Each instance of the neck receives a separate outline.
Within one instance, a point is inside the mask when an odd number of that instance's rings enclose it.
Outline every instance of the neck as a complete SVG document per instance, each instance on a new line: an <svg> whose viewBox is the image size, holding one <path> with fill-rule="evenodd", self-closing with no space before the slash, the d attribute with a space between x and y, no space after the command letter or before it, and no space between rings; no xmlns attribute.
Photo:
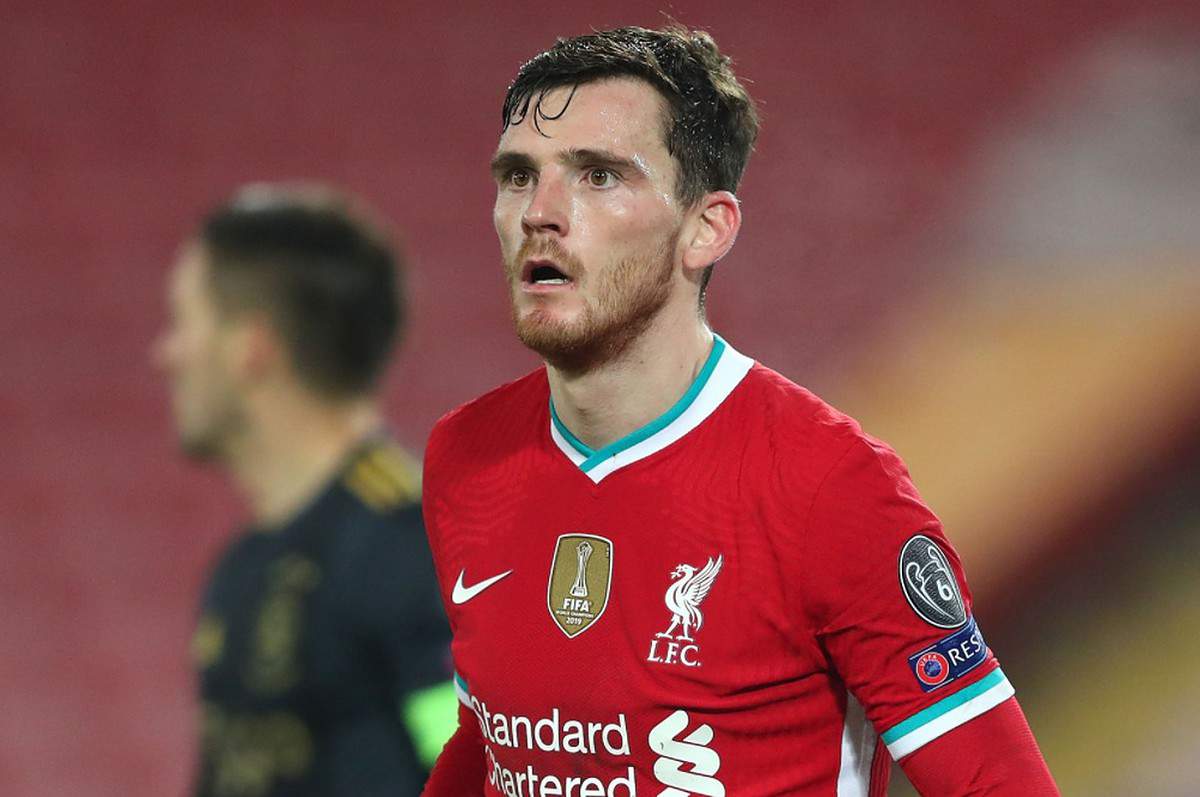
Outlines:
<svg viewBox="0 0 1200 797"><path fill-rule="evenodd" d="M367 436L380 428L380 418L372 402L364 400L330 404L295 395L285 396L272 395L250 408L255 423L247 425L252 430L229 446L225 462L235 482L248 499L255 525L267 528L278 527L290 521L320 493L352 450Z"/></svg>
<svg viewBox="0 0 1200 797"><path fill-rule="evenodd" d="M600 449L643 427L669 410L689 388L712 350L713 334L693 308L689 316L679 319L663 313L615 359L582 373L567 373L548 364L547 369L552 399L559 418L579 440L592 449Z"/></svg>

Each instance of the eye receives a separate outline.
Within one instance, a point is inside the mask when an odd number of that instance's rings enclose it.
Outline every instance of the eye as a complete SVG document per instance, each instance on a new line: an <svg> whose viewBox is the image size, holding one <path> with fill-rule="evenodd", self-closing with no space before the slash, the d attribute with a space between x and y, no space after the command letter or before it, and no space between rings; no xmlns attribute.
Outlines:
<svg viewBox="0 0 1200 797"><path fill-rule="evenodd" d="M596 167L588 170L587 175L587 180L592 187L603 188L610 187L616 183L617 177L614 172L606 168Z"/></svg>
<svg viewBox="0 0 1200 797"><path fill-rule="evenodd" d="M528 186L532 180L532 175L528 170L522 169L515 169L510 171L507 177L507 182L511 187L518 188L523 188Z"/></svg>

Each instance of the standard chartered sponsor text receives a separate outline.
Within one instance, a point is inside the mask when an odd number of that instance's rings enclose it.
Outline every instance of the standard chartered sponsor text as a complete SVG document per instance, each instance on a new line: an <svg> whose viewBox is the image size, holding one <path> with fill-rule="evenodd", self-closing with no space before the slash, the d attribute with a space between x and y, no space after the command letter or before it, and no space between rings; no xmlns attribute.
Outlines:
<svg viewBox="0 0 1200 797"><path fill-rule="evenodd" d="M553 708L550 715L536 720L527 716L505 714L500 712L489 712L486 704L472 696L471 703L485 737L496 746L536 750L596 755L601 747L613 756L628 756L630 752L625 714L619 714L615 723L607 723L570 719L562 720L559 708Z"/></svg>
<svg viewBox="0 0 1200 797"><path fill-rule="evenodd" d="M487 743L489 782L508 797L637 797L635 769L626 765L623 772L607 780L597 777L568 776L538 770L529 763L522 768L505 767L492 747L593 756L629 757L630 749L626 716L622 713L611 723L563 718L558 708L553 708L549 716L539 718L489 711L486 703L472 696L471 703Z"/></svg>
<svg viewBox="0 0 1200 797"><path fill-rule="evenodd" d="M605 781L598 777L559 776L547 773L538 773L532 765L526 765L522 771L505 768L497 759L490 746L484 745L488 756L489 782L508 797L637 797L634 767L628 766L624 775Z"/></svg>

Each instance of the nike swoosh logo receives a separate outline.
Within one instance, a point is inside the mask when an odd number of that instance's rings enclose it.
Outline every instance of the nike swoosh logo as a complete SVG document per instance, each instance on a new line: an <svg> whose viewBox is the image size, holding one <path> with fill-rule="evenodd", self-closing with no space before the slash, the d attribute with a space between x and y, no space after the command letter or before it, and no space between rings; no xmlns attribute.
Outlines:
<svg viewBox="0 0 1200 797"><path fill-rule="evenodd" d="M469 601L494 584L512 573L511 569L490 578L486 579L468 587L464 585L465 568L460 573L452 592L452 600L454 604L460 605Z"/></svg>

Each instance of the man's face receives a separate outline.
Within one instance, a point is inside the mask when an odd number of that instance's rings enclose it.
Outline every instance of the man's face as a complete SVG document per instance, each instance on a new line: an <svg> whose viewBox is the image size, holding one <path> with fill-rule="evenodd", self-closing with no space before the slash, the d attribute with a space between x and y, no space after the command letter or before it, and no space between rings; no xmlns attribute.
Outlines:
<svg viewBox="0 0 1200 797"><path fill-rule="evenodd" d="M665 102L653 87L641 80L622 78L551 90L540 100L539 132L534 124L539 98L535 94L527 118L505 130L492 166L497 188L494 219L510 289L515 324L521 341L557 365L581 371L614 357L636 338L674 294L678 294L676 245L683 212L675 196L676 163L664 145Z"/></svg>
<svg viewBox="0 0 1200 797"><path fill-rule="evenodd" d="M169 379L174 420L181 447L186 455L199 459L213 459L221 455L231 436L243 421L242 405L232 375L233 348L230 323L222 321L212 292L207 258L200 246L193 244L185 248L172 270L168 290L169 318L168 327L156 342L154 353L156 363Z"/></svg>

